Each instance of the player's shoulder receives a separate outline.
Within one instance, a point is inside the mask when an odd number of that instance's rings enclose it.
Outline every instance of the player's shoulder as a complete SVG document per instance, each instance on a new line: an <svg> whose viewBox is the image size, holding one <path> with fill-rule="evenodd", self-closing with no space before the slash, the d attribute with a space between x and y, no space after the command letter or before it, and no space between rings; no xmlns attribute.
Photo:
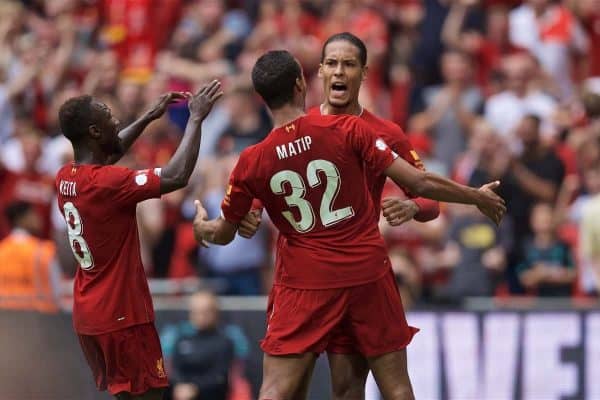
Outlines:
<svg viewBox="0 0 600 400"><path fill-rule="evenodd" d="M135 175L136 171L126 167L113 165L95 165L91 166L87 166L86 170L81 172L86 175L90 182L93 182L94 186L98 188L114 188L119 186L125 182L128 178L135 179Z"/></svg>
<svg viewBox="0 0 600 400"><path fill-rule="evenodd" d="M241 160L250 160L260 153L269 141L267 136L264 140L260 142L247 147L243 150L241 151L238 159Z"/></svg>
<svg viewBox="0 0 600 400"><path fill-rule="evenodd" d="M338 128L342 129L351 127L357 124L364 124L364 121L361 121L357 116L344 114L336 115L308 114L302 118L302 123L305 124L317 127L330 128Z"/></svg>
<svg viewBox="0 0 600 400"><path fill-rule="evenodd" d="M401 127L395 123L386 119L380 117L365 109L364 109L360 116L362 120L363 120L371 126L379 130L390 134L406 136Z"/></svg>
<svg viewBox="0 0 600 400"><path fill-rule="evenodd" d="M55 181L58 181L63 178L68 168L72 166L69 164L65 164L59 168L55 175Z"/></svg>
<svg viewBox="0 0 600 400"><path fill-rule="evenodd" d="M239 154L237 162L238 167L242 167L246 169L253 168L249 167L262 158L262 155L270 144L269 136L262 141L258 143L249 146L242 150Z"/></svg>

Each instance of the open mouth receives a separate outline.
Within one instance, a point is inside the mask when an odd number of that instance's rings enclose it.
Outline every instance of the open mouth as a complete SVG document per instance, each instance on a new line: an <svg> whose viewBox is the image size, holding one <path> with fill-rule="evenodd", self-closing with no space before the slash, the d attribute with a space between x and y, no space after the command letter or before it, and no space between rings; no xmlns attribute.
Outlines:
<svg viewBox="0 0 600 400"><path fill-rule="evenodd" d="M342 96L347 92L347 88L346 84L342 83L333 83L331 86L331 93L335 96Z"/></svg>

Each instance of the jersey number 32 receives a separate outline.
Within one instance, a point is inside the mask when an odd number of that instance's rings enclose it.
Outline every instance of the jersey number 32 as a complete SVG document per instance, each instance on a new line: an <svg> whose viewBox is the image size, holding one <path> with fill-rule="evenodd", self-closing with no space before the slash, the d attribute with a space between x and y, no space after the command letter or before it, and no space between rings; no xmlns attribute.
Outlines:
<svg viewBox="0 0 600 400"><path fill-rule="evenodd" d="M63 207L64 215L67 225L68 237L73 254L83 270L88 270L92 269L94 265L93 258L88 245L82 235L83 233L83 222L77 209L72 202L66 202Z"/></svg>
<svg viewBox="0 0 600 400"><path fill-rule="evenodd" d="M322 184L319 172L323 172L326 177L326 185L321 202L319 213L323 226L328 227L354 216L354 209L350 206L333 210L332 205L336 198L341 184L339 171L335 164L326 160L319 159L308 162L306 176L309 187L314 188ZM279 195L285 194L284 183L288 182L293 192L284 198L288 206L297 208L300 213L300 220L296 221L291 211L282 211L283 215L298 232L304 233L312 230L315 224L315 213L310 202L305 199L306 185L301 175L291 170L282 170L273 175L270 181L270 187L273 193Z"/></svg>

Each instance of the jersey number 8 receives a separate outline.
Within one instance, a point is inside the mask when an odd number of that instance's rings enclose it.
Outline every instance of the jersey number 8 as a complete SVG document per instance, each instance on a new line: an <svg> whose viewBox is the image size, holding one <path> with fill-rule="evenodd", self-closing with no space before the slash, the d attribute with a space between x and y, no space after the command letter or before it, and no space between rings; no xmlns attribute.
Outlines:
<svg viewBox="0 0 600 400"><path fill-rule="evenodd" d="M319 213L323 226L328 227L354 216L354 212L353 207L349 206L332 211L332 205L336 198L339 191L340 183L340 176L339 171L335 164L326 160L319 159L308 162L306 175L309 186L313 188L322 184L319 172L323 172L326 177L326 187L321 201ZM291 211L282 211L283 215L297 231L303 233L308 232L313 229L315 222L315 214L312 205L303 197L306 193L306 185L301 175L294 171L288 170L283 170L274 174L270 181L270 187L273 193L280 195L285 194L284 187L284 183L287 182L291 185L292 192L284 198L288 205L296 207L300 213L300 220L296 221Z"/></svg>
<svg viewBox="0 0 600 400"><path fill-rule="evenodd" d="M94 265L93 258L88 245L82 235L83 233L83 222L77 209L72 202L66 202L63 207L65 220L66 220L69 240L72 251L75 257L82 269L87 270L92 269Z"/></svg>

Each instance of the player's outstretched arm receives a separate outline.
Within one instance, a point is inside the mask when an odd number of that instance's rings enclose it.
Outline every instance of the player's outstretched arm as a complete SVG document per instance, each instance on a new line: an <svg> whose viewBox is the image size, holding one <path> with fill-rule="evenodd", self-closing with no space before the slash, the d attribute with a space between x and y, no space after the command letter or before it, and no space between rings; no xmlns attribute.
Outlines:
<svg viewBox="0 0 600 400"><path fill-rule="evenodd" d="M414 168L403 159L398 158L385 170L385 174L393 180L398 185L408 188L415 195L441 201L476 205L482 213L498 224L506 211L505 201L492 191L500 185L498 181L487 184L478 189L462 185L453 181L432 173L419 170ZM387 210L384 209L384 215L388 221L393 221L397 216Z"/></svg>
<svg viewBox="0 0 600 400"><path fill-rule="evenodd" d="M161 96L150 110L146 111L141 117L125 128L120 131L118 135L120 140L120 148L118 152L112 155L109 161L109 164L113 164L119 161L145 129L151 122L161 117L166 112L168 105L181 101L189 97L189 94L182 92L169 92Z"/></svg>
<svg viewBox="0 0 600 400"><path fill-rule="evenodd" d="M184 135L176 151L167 164L161 169L161 194L168 193L186 186L196 164L198 157L201 140L201 124L212 108L215 102L222 96L221 85L219 81L214 80L210 83L205 85L194 95L190 96L188 107L189 107L190 115L185 130Z"/></svg>
<svg viewBox="0 0 600 400"><path fill-rule="evenodd" d="M196 210L196 215L193 222L193 228L196 241L204 247L208 247L208 243L223 245L230 243L234 238L238 228L237 226L220 217L212 220L208 220L208 216L206 211L199 200L195 200Z"/></svg>

